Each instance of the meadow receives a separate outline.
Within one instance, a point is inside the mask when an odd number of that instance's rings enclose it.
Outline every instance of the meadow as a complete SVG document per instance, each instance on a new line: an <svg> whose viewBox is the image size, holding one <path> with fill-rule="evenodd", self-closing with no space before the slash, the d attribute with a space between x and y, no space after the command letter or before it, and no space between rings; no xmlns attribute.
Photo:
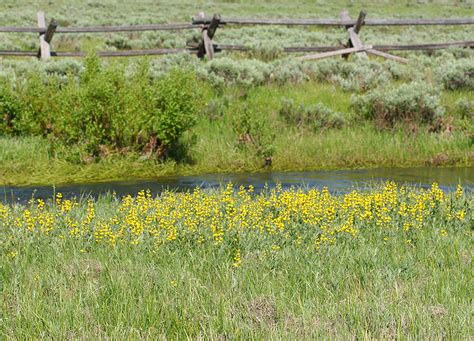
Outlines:
<svg viewBox="0 0 474 341"><path fill-rule="evenodd" d="M112 195L94 200L64 199L60 193L48 201L33 199L26 205L0 204L1 291L0 334L7 338L51 337L56 338L112 337L117 338L280 338L401 338L405 337L465 339L471 335L472 315L471 299L472 223L473 206L472 193L464 193L461 187L451 194L444 194L435 183L427 190L398 186L390 182L367 191L356 191L343 195L333 195L328 190L275 188L256 194L251 187L234 190L231 184L218 190L197 190L185 193L166 192L155 198L144 190L134 197L117 198Z"/></svg>
<svg viewBox="0 0 474 341"><path fill-rule="evenodd" d="M227 26L219 30L216 36L217 43L237 43L250 47L249 53L222 52L212 61L202 61L190 55L100 60L91 66L87 59L57 59L42 63L33 59L7 58L0 59L0 109L5 113L0 128L0 183L12 185L43 184L92 181L177 174L262 170L270 157L275 170L409 166L472 166L474 89L472 52L463 48L431 52L399 52L411 62L405 66L377 58L365 59L355 55L346 61L338 58L316 62L299 62L281 52L281 45L336 45L347 39L345 30L338 28L277 27L268 26L254 31L252 27ZM32 25L36 10L41 9L64 26L174 22L189 22L191 16L202 10L209 14L217 12L224 16L257 17L318 17L336 18L344 7L354 16L364 7L371 18L416 17L466 17L474 12L470 2L399 2L319 2L316 6L311 2L304 2L296 8L284 1L256 4L244 1L159 3L145 2L136 5L106 0L100 4L63 1L54 3L23 1L2 2L0 25ZM136 48L183 47L197 41L198 30L187 32L151 32L124 34L100 34L58 35L53 42L53 49L90 51L89 60L96 50L124 50ZM472 28L468 26L420 26L416 27L363 27L361 38L373 44L438 42L470 40ZM2 34L2 48L36 50L37 37L28 35ZM188 92L178 95L180 76L172 75L175 69L188 71ZM184 108L186 112L176 120L172 116ZM174 80L175 88L162 86L170 80ZM169 91L174 91L175 97L167 102Z"/></svg>
<svg viewBox="0 0 474 341"><path fill-rule="evenodd" d="M446 89L467 72L472 65L466 57L458 60L451 55L454 73L441 88L442 76L436 76L440 83L426 83L436 64L446 57L418 57L428 63L425 72L411 73L412 66L400 66L387 62L356 60L347 62L329 61L311 65L295 65L293 73L280 69L282 77L300 75L302 79L277 81L264 78L277 74L267 70L262 73L244 62L233 72L238 62L222 59L209 62L222 67L209 66L209 70L199 76L199 72L187 87L188 91L167 100L156 89L167 91L178 88L179 77L170 82L170 71L153 76L155 61L148 61L150 81L139 81L133 74L113 74L130 62L118 61L107 65L90 84L77 86L73 79L86 73L78 62L63 64L66 70L74 70L74 65L79 65L77 74L48 69L43 70L53 82L43 88L35 71L20 77L8 77L3 86L3 108L11 113L9 123L0 126L1 182L5 184L47 184L210 172L263 170L265 157L271 156L273 170L298 170L322 168L345 168L407 166L472 166L473 100L472 84L462 84L454 90ZM162 112L165 118L173 114L175 109L166 111L170 103L189 110L164 128L149 118ZM159 143L151 144L157 134L168 140L168 147L159 149ZM391 115L384 119L370 108L380 108ZM215 85L202 81L215 77ZM175 84L166 90L158 85ZM135 67L143 62L133 62L128 68Z"/></svg>
<svg viewBox="0 0 474 341"><path fill-rule="evenodd" d="M97 198L65 198L60 192L48 200L32 197L28 203L0 202L0 339L54 338L189 339L467 339L472 338L472 273L473 193L459 186L455 192L445 194L435 182L430 189L405 187L389 182L344 194L308 188L266 189L258 193L251 187L235 189L231 184L215 189L198 189L188 192L164 192L155 197L145 189L133 196L102 195ZM219 172L432 166L474 166L474 61L471 49L395 53L410 60L407 65L361 55L302 63L282 51L282 46L338 45L348 39L342 28L288 27L239 27L231 25L217 29L216 43L246 45L248 52L221 52L212 61L185 54L145 58L100 59L96 51L184 47L197 41L200 31L115 34L56 34L52 44L54 51L87 51L86 58L54 59L45 62L30 58L0 58L0 185L46 185ZM56 19L60 26L110 25L185 22L200 11L232 17L338 18L344 7L354 18L364 8L370 18L408 18L473 17L472 1L299 1L220 1L59 1L5 0L0 3L0 25L36 26L36 10L44 10L48 19ZM472 39L472 26L363 27L360 38L371 44L446 42ZM38 34L0 34L0 49L37 50Z"/></svg>

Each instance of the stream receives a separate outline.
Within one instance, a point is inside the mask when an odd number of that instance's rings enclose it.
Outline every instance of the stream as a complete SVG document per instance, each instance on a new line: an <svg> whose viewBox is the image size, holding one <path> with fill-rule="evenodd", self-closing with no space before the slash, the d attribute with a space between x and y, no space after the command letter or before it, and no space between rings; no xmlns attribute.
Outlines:
<svg viewBox="0 0 474 341"><path fill-rule="evenodd" d="M437 182L443 191L448 192L453 191L460 182L467 191L474 191L474 167L444 168L420 167L422 168L385 168L341 170L329 170L286 172L232 173L207 174L192 176L172 176L153 179L102 182L53 186L27 186L23 187L7 186L0 187L2 202L25 202L33 197L45 199L52 198L54 194L60 192L66 198L96 197L109 193L115 192L117 196L132 195L143 189L148 189L155 195L165 190L180 191L188 191L198 187L206 189L211 188L217 188L230 182L236 187L253 185L257 193L266 187L271 188L280 183L283 188L298 187L319 189L326 187L333 193L347 193L354 189L366 190L377 184L390 180L394 181L399 184L416 186L426 188L430 187L433 182Z"/></svg>

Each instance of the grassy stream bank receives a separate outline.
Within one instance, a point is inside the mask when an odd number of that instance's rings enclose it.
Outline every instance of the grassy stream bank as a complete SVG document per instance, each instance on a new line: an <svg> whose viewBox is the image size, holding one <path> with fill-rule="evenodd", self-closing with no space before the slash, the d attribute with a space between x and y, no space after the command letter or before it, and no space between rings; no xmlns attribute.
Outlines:
<svg viewBox="0 0 474 341"><path fill-rule="evenodd" d="M257 152L253 146L242 146L239 142L239 135L235 128L235 118L242 106L246 106L260 124L258 133L271 135L272 161L271 169L280 171L345 168L436 166L473 166L472 137L466 131L459 128L464 122L456 111L456 101L460 98L474 98L473 94L466 91L444 92L441 97L442 105L447 108L447 115L455 128L437 133L429 132L426 127L400 125L391 129L379 129L371 122L358 118L351 106L351 94L331 84L307 82L298 85L264 86L250 89L243 98L241 88L234 87L217 96L209 88L195 127L185 133L180 142L187 148L177 148L177 152L164 161L146 157L138 153L123 154L106 151L99 158L84 160L75 146L59 147L48 140L40 137L0 137L0 183L7 185L52 184L140 178L150 178L167 175L182 175L217 172L261 171L265 169L264 155ZM288 124L281 116L282 99L303 105L321 103L332 111L344 113L345 124L338 129L326 128L314 130L306 123L298 125Z"/></svg>
<svg viewBox="0 0 474 341"><path fill-rule="evenodd" d="M249 52L222 51L212 61L185 54L145 58L99 59L93 51L181 48L202 40L202 30L95 34L54 34L53 51L88 51L87 58L53 58L46 62L19 57L0 58L0 183L5 201L0 201L0 339L318 339L472 339L472 267L474 198L470 182L474 158L474 56L471 49L456 48L440 51L392 51L410 62L405 65L362 54L303 63L284 51L282 47L337 45L348 40L345 28L221 25L213 41L218 44L243 44ZM473 1L314 0L290 1L205 1L90 1L0 0L0 26L36 26L36 10L44 10L48 20L55 18L61 27L189 22L190 16L201 11L226 17L297 18L338 18L345 8L354 19L365 8L368 18L473 18ZM333 188L271 188L222 186L212 189L154 192L140 188L132 195L111 194L69 199L67 188L53 185L211 173L426 166L431 167L468 167L461 171L468 185L446 194L440 172L452 177L452 169L422 172L423 183L433 183L425 188L397 185L393 169L386 170L392 181L336 195ZM472 39L472 25L451 26L362 27L359 38L367 44L439 43ZM0 33L1 50L38 51L38 34ZM6 188L17 185L33 185L29 188L12 189L9 201ZM43 196L37 185L44 185L55 193ZM14 191L23 192L24 201L14 196ZM401 170L401 178L406 179L411 171Z"/></svg>

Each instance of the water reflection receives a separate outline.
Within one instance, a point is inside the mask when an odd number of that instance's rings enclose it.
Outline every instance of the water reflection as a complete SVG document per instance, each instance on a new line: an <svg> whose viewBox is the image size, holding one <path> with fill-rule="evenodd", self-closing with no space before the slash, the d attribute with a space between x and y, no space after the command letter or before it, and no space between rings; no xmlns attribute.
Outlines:
<svg viewBox="0 0 474 341"><path fill-rule="evenodd" d="M296 186L306 188L319 188L328 187L332 193L345 193L355 189L367 189L378 183L392 180L399 184L413 185L421 187L430 187L432 182L437 182L444 191L448 192L453 190L460 183L470 191L474 189L474 167L456 168L427 168L389 168L350 170L311 171L299 172L273 172L251 173L209 174L193 176L165 177L154 179L66 185L59 186L3 187L2 200L10 202L24 202L33 197L46 199L52 197L55 192L61 192L64 197L94 197L114 192L119 196L134 194L143 189L149 189L155 195L165 190L184 191L191 190L197 187L206 188L216 188L231 181L237 187L242 185L246 187L253 185L257 193L266 187L271 188L280 182L284 189Z"/></svg>

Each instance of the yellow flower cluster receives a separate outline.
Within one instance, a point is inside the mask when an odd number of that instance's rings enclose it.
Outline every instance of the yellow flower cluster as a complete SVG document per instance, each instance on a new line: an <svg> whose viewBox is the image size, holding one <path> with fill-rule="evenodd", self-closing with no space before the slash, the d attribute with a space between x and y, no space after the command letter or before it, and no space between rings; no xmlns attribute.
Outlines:
<svg viewBox="0 0 474 341"><path fill-rule="evenodd" d="M472 220L472 199L464 194L461 187L452 195L445 195L435 183L429 190L400 187L390 181L382 187L371 191L353 191L344 195L332 195L327 188L305 190L296 188L282 191L281 185L256 195L251 185L248 189L241 187L235 192L231 183L219 190L207 191L199 189L186 193L166 192L155 198L147 191L140 191L136 197L128 196L108 202L90 200L86 203L79 203L74 200L64 200L59 193L52 201L32 200L25 206L0 205L0 226L2 234L40 236L81 239L92 245L136 245L141 244L157 246L168 243L181 242L199 245L204 243L218 245L226 241L236 246L232 257L236 268L242 264L240 246L258 243L266 245L269 251L277 251L286 245L292 245L319 248L323 245L331 245L340 240L357 237L366 231L373 232L384 242L388 242L393 234L404 234L404 240L411 240L411 234L419 230L434 229L437 236L447 236L449 230Z"/></svg>

